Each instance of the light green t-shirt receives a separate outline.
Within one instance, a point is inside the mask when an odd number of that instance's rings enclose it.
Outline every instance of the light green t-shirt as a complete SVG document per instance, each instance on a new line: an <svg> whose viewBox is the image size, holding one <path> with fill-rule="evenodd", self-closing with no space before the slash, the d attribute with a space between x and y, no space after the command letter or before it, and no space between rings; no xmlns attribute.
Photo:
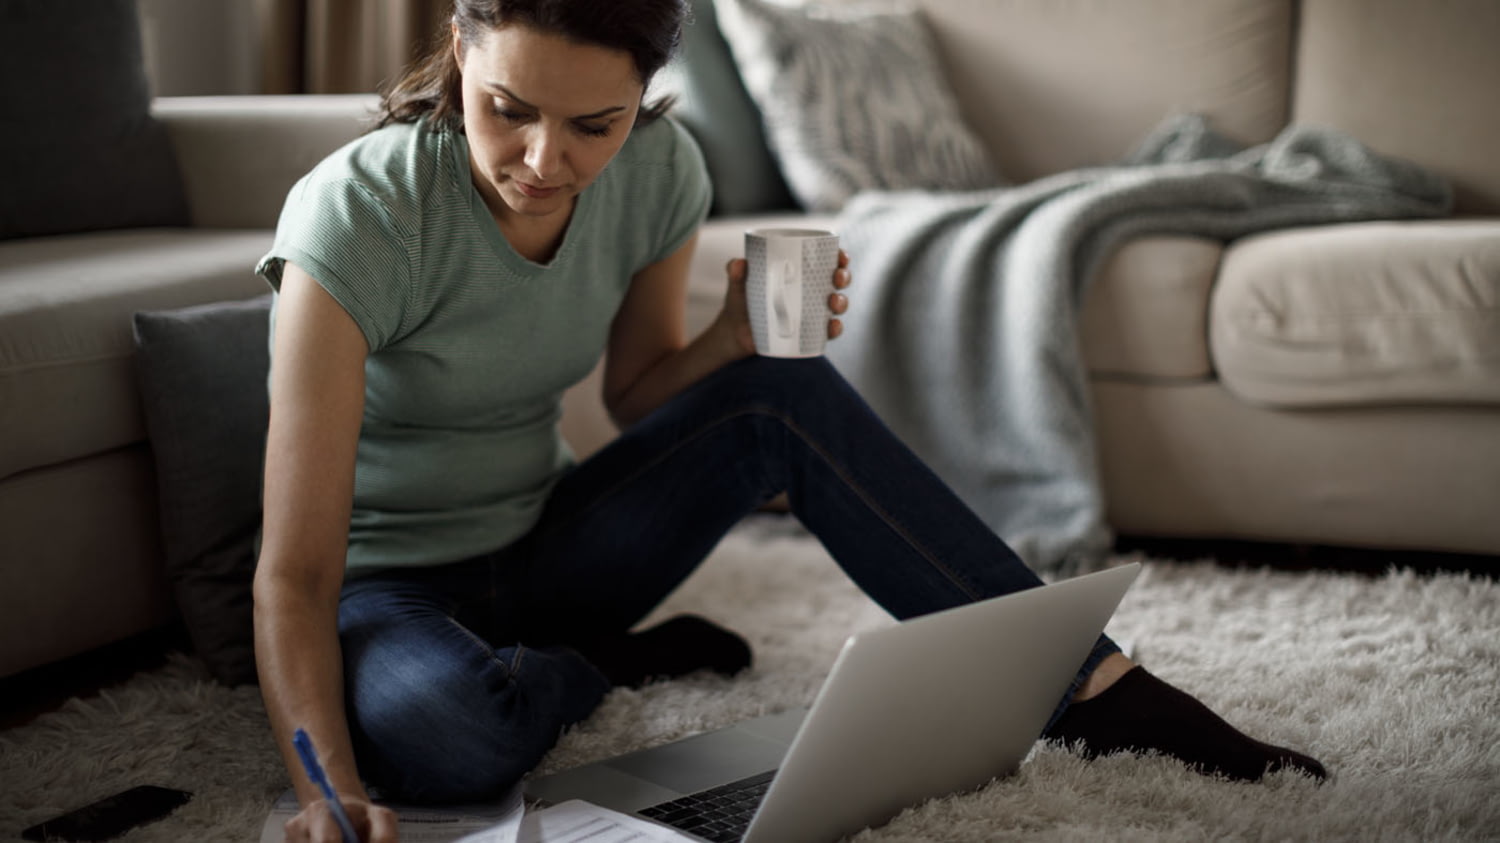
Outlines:
<svg viewBox="0 0 1500 843"><path fill-rule="evenodd" d="M278 291L284 262L291 261L309 273L350 313L368 341L365 406L358 447L347 565L352 575L384 568L447 563L503 547L532 527L553 485L574 460L558 432L561 394L591 371L604 350L611 322L635 272L672 254L689 239L707 213L711 191L701 154L689 135L671 119L661 119L635 129L616 157L580 196L562 243L550 263L541 266L518 255L502 235L471 180L466 139L459 131L437 129L424 122L387 126L355 141L328 157L292 188L282 211L273 247L256 269Z"/></svg>

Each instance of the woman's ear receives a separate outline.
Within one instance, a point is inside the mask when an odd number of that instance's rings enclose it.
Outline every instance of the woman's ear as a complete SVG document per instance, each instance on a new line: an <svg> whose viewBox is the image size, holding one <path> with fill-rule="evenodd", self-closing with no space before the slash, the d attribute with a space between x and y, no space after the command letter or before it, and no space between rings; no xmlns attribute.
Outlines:
<svg viewBox="0 0 1500 843"><path fill-rule="evenodd" d="M464 52L462 38L459 26L456 21L450 23L450 28L452 39L452 47L456 65L461 74L464 60Z"/></svg>

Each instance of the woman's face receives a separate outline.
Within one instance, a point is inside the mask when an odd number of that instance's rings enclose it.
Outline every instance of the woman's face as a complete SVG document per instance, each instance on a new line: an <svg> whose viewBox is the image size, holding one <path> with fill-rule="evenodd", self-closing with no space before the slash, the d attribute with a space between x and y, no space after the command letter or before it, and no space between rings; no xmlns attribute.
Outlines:
<svg viewBox="0 0 1500 843"><path fill-rule="evenodd" d="M498 221L517 222L517 216L541 223L560 213L565 221L578 194L591 184L627 140L641 103L644 88L626 51L577 43L518 24L495 29L465 49L454 29L454 47L461 71L465 131L468 139L473 181Z"/></svg>

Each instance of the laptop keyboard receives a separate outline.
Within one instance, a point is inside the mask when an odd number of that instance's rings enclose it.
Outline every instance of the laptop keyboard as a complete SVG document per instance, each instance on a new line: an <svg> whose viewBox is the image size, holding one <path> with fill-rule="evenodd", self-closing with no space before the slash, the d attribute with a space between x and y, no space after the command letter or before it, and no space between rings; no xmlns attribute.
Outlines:
<svg viewBox="0 0 1500 843"><path fill-rule="evenodd" d="M770 786L775 771L771 771L659 804L639 811L641 815L718 843L735 843L742 839L755 812Z"/></svg>

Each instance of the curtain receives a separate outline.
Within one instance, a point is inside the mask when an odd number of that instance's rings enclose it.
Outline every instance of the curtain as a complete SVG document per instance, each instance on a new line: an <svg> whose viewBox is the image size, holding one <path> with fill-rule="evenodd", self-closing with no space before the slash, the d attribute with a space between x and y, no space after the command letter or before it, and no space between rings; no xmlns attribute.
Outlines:
<svg viewBox="0 0 1500 843"><path fill-rule="evenodd" d="M255 0L257 36L260 47L263 93L356 93L377 91L384 84L394 81L410 63L427 53L440 29L451 15L452 0Z"/></svg>

